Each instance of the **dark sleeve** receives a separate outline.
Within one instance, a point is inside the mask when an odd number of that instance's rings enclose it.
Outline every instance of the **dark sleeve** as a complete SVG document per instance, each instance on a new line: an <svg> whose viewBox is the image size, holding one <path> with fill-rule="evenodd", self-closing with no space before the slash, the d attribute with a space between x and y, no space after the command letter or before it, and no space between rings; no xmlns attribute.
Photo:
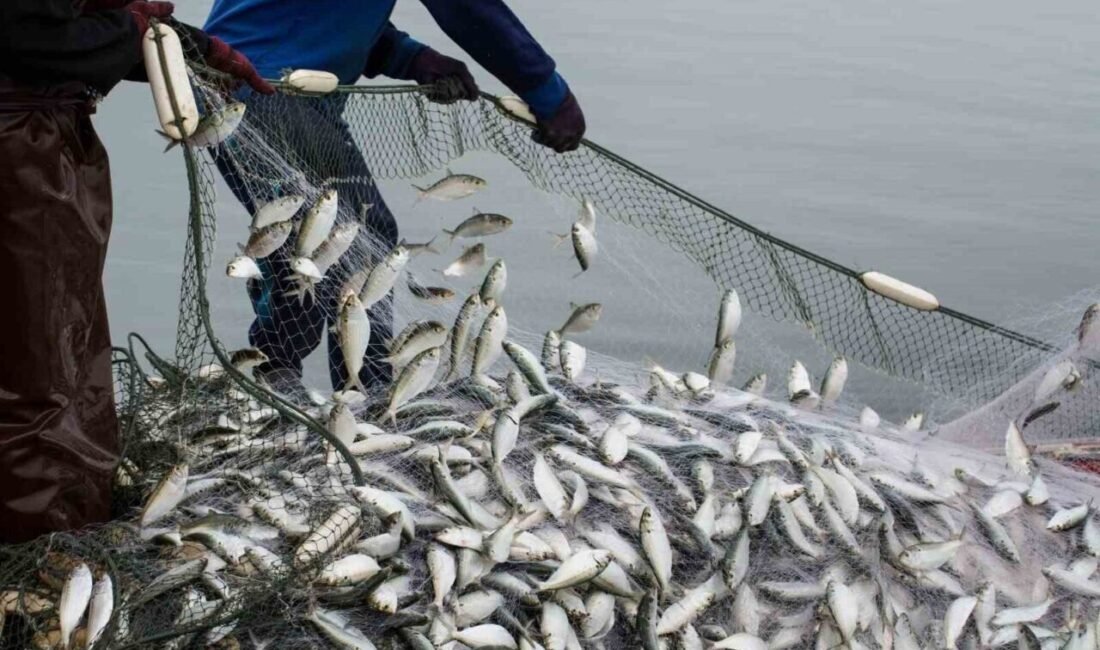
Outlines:
<svg viewBox="0 0 1100 650"><path fill-rule="evenodd" d="M376 41L370 53L363 74L370 78L382 75L397 79L404 78L406 70L411 59L425 47L406 33L397 29L392 23L388 22L382 33Z"/></svg>
<svg viewBox="0 0 1100 650"><path fill-rule="evenodd" d="M476 61L514 92L521 95L545 85L555 76L555 63L502 0L421 0L443 31Z"/></svg>
<svg viewBox="0 0 1100 650"><path fill-rule="evenodd" d="M71 0L0 0L0 68L7 76L32 82L51 82L82 81L101 93L106 93L130 72L142 58L136 23L126 9L111 10L82 14L78 5Z"/></svg>

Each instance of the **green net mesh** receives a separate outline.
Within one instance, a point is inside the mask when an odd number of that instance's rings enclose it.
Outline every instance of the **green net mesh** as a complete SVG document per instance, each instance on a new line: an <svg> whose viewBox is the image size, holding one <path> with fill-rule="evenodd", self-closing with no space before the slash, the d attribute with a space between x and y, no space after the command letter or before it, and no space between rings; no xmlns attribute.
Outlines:
<svg viewBox="0 0 1100 650"><path fill-rule="evenodd" d="M416 87L349 87L321 97L297 94L286 88L277 98L250 98L243 123L218 149L183 147L191 196L175 352L164 357L135 335L115 354L124 454L117 476L117 524L0 549L1 647L59 647L67 630L75 648L96 632L95 648L542 647L703 647L704 639L739 647L838 647L883 647L905 633L927 644L964 639L983 646L1033 633L986 618L984 613L1059 598L1034 619L1060 641L1095 634L1089 566L1049 570L1100 548L1090 508L1062 533L1046 524L1096 494L1100 482L1044 460L1015 466L981 448L1002 445L1007 421L1032 413L1035 385L1054 359L1072 358L1083 373L1080 385L1055 392L1058 406L1028 424L1028 436L1056 443L1096 435L1097 413L1090 362L1060 348L947 308L919 311L867 290L857 272L765 233L591 142L560 156L530 141L530 126L489 95L475 103L437 104ZM316 306L335 302L349 279L387 261L398 236L379 223L387 181L422 179L474 151L505 160L532 186L572 205L588 200L601 217L600 237L613 242L625 226L664 245L701 274L712 314L721 290L736 289L748 313L810 333L828 359L838 354L874 373L904 380L965 407L989 402L970 429L914 432L855 424L856 400L809 410L790 406L783 387L792 358L774 359L771 401L591 352L576 374L577 352L543 356L544 371L527 370L511 350L475 373L466 355L450 356L464 298L417 300L403 286L369 310L376 337L386 346L407 323L439 321L452 331L431 385L401 405L385 380L364 387L363 398L331 397L323 379L303 393L272 384L245 338L282 341L287 357L313 358L327 375L324 346L340 327L337 313ZM309 208L330 188L340 195L338 224L360 223L359 235L280 322L254 318L240 289L228 299L210 288L246 223L224 215L297 194ZM894 549L960 540L967 545L932 567L901 562ZM220 111L231 97L215 80L196 75L194 88L207 115ZM78 566L87 566L95 586L87 613L66 614L65 590L79 593ZM525 330L514 316L506 337L539 359L547 323ZM602 562L600 570L561 589L546 589L564 566L583 573L585 560ZM488 309L480 310L468 348L485 336ZM246 282L253 301L263 302L262 278ZM645 283L622 266L624 292ZM674 323L679 331L712 330L709 323ZM409 263L429 285L429 263ZM976 610L954 631L960 608ZM337 420L351 414L351 435Z"/></svg>

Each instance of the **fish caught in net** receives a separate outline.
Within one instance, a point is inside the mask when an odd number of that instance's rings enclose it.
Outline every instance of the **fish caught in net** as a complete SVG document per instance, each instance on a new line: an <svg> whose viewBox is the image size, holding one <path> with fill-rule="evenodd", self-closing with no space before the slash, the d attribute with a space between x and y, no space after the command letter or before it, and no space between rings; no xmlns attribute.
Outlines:
<svg viewBox="0 0 1100 650"><path fill-rule="evenodd" d="M1097 408L1092 366L1100 334L1092 307L1065 351L948 309L915 309L868 290L859 274L759 231L593 144L559 157L530 142L530 126L494 98L446 106L430 103L418 87L343 88L324 96L285 92L243 104L199 73L194 84L206 114L202 136L183 147L192 196L175 354L167 360L135 335L115 356L125 458L117 472L116 523L0 549L0 647L187 648L728 648L1098 647L1100 528L1093 505L1100 479L1031 453L1035 438L1068 440L1094 433ZM670 246L709 279L705 323L682 324L704 361L686 372L601 354L594 337L617 321L610 301L638 285L627 281L604 297L568 284L573 307L553 306L554 321L531 317L514 283L549 254L579 281L615 257L623 223ZM403 240L380 183L419 178L413 212L455 202L470 206L492 181L450 163L476 149L502 154L535 187L569 197L570 229L525 254L500 255L498 241L523 225L519 216L475 209L456 219L437 240ZM844 389L856 364L989 405L949 425L930 427L919 414L894 427ZM782 358L768 373L742 369L748 312L805 325L828 349L825 365ZM224 217L245 210L251 222ZM236 293L215 294L215 281Z"/></svg>

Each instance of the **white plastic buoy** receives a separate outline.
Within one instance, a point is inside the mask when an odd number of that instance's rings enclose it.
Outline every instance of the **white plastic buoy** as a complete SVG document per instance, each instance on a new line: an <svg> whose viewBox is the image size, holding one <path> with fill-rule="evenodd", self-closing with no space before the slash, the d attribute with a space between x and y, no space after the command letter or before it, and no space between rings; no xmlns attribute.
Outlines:
<svg viewBox="0 0 1100 650"><path fill-rule="evenodd" d="M521 120L534 124L537 122L536 118L530 110L529 106L521 99L515 96L504 96L499 98L501 106L512 115Z"/></svg>
<svg viewBox="0 0 1100 650"><path fill-rule="evenodd" d="M879 272L875 271L869 271L860 276L862 283L873 292L919 310L930 311L937 310L940 306L938 299L931 293L920 288Z"/></svg>
<svg viewBox="0 0 1100 650"><path fill-rule="evenodd" d="M161 22L149 27L144 35L142 45L146 71L162 131L173 140L182 140L194 133L198 126L199 112L190 82L180 39L173 29ZM176 114L169 91L169 81L179 114Z"/></svg>
<svg viewBox="0 0 1100 650"><path fill-rule="evenodd" d="M313 94L328 94L335 90L339 84L337 76L329 72L316 70L298 69L290 72L283 77L283 81L299 92Z"/></svg>

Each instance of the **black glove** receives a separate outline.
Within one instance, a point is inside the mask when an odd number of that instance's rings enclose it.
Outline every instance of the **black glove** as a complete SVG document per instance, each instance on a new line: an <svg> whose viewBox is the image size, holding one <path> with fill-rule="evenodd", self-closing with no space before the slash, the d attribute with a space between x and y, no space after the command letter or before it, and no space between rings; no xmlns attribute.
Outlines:
<svg viewBox="0 0 1100 650"><path fill-rule="evenodd" d="M476 101L479 96L478 86L465 63L456 59L443 55L429 47L425 47L411 59L407 68L405 79L415 81L422 85L435 85L432 90L427 91L427 97L432 101L446 104L461 100Z"/></svg>
<svg viewBox="0 0 1100 650"><path fill-rule="evenodd" d="M560 153L577 149L586 129L585 119L580 107L573 93L569 91L559 107L551 117L545 120L537 120L536 128L532 133L532 138L535 142L551 148Z"/></svg>

